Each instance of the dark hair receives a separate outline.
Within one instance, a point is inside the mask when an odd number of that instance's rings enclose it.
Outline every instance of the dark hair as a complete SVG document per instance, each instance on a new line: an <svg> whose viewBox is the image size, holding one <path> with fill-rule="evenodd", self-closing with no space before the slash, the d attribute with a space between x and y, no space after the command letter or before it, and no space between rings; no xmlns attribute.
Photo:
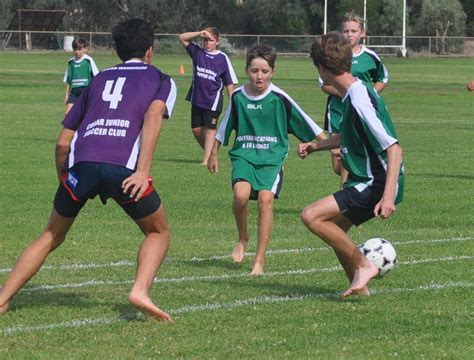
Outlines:
<svg viewBox="0 0 474 360"><path fill-rule="evenodd" d="M72 43L72 48L75 50L79 48L83 48L88 47L89 44L85 39L81 38L75 37Z"/></svg>
<svg viewBox="0 0 474 360"><path fill-rule="evenodd" d="M321 37L316 39L312 46L310 56L312 58L313 62L316 67L322 67L335 75L340 75L346 72L350 72L352 63L352 48L349 40L343 36L341 32L332 31Z"/></svg>
<svg viewBox="0 0 474 360"><path fill-rule="evenodd" d="M117 54L122 61L126 61L132 58L143 58L148 49L153 46L154 40L154 33L152 27L142 19L136 18L124 21L116 25L112 30L112 34L115 44Z"/></svg>
<svg viewBox="0 0 474 360"><path fill-rule="evenodd" d="M267 61L267 62L272 69L274 69L276 59L277 55L275 49L271 47L264 44L255 45L247 51L246 60L246 70L249 66L253 59L257 58L261 58Z"/></svg>

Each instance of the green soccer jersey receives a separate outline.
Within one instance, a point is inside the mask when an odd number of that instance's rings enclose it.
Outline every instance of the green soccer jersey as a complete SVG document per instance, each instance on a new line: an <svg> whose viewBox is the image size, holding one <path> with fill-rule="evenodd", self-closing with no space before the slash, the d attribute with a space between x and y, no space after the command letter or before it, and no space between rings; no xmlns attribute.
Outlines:
<svg viewBox="0 0 474 360"><path fill-rule="evenodd" d="M367 83L357 80L349 89L342 102L345 108L341 125L341 153L343 164L350 174L344 187L353 186L360 191L364 190L367 186L376 186L382 189L385 185L387 166L387 148L398 142L397 135L392 120L382 97ZM400 202L403 197L404 169L402 161L400 165L400 172L397 191L396 203Z"/></svg>
<svg viewBox="0 0 474 360"><path fill-rule="evenodd" d="M74 57L69 60L63 81L71 86L71 89L82 87L87 87L92 79L99 71L93 59L89 55L85 55L77 62Z"/></svg>
<svg viewBox="0 0 474 360"><path fill-rule="evenodd" d="M244 85L234 91L229 105L217 132L216 139L224 145L228 145L231 134L235 130L235 140L229 154L233 164L246 164L256 170L256 181L245 179L250 182L255 190L265 189L273 183L289 151L289 141L288 134L292 134L302 141L310 141L323 131L294 101L290 96L271 83L269 87L261 96L252 96L246 93Z"/></svg>
<svg viewBox="0 0 474 360"><path fill-rule="evenodd" d="M387 83L388 81L388 72L386 68L382 63L380 59L375 52L365 47L362 47L359 53L353 55L351 70L352 75L367 83L375 84L376 82ZM342 100L339 96L328 95L325 124L325 130L327 130L331 133L339 133L340 129L340 124L343 112ZM322 86L325 84L320 79L320 85Z"/></svg>

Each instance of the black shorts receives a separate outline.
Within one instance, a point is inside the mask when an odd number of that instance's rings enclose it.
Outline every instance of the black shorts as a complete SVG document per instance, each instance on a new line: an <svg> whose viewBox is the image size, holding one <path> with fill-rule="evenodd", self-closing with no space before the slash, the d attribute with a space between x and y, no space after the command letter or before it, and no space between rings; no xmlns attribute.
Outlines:
<svg viewBox="0 0 474 360"><path fill-rule="evenodd" d="M191 129L202 127L213 129L217 129L217 124L221 111L214 111L206 109L192 105L191 114Z"/></svg>
<svg viewBox="0 0 474 360"><path fill-rule="evenodd" d="M73 104L79 99L80 95L84 92L87 87L78 87L80 88L75 88L71 89L68 97L67 102L69 104Z"/></svg>
<svg viewBox="0 0 474 360"><path fill-rule="evenodd" d="M352 186L339 191L333 194L334 197L343 215L349 219L356 226L361 224L369 220L374 217L374 211L375 205L381 200L383 193L383 187L379 187L369 186L360 192L356 188Z"/></svg>
<svg viewBox="0 0 474 360"><path fill-rule="evenodd" d="M121 185L124 179L134 174L131 170L121 166L109 164L86 162L81 162L72 167L63 177L62 181L57 190L54 201L54 206L56 210L61 216L68 217L76 217L89 198L93 200L98 194L103 204L105 204L108 198L112 198L133 219L138 220L150 215L159 209L161 202L159 195L153 187L152 178L149 179L149 186L138 202L130 198L128 194L124 194Z"/></svg>

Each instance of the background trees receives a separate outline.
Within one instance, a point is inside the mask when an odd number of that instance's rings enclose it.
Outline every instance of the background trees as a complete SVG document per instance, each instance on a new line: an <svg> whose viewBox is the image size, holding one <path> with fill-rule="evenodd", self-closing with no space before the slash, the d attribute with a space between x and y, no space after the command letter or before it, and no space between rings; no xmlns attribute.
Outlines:
<svg viewBox="0 0 474 360"><path fill-rule="evenodd" d="M238 6L236 0L53 0L2 0L0 6L0 30L6 29L16 9L66 9L69 15L64 31L110 31L112 25L127 17L142 17L154 24L156 32L167 33L177 33L201 28L208 25L215 25L224 33L259 34L319 34L323 33L324 0L243 0L243 6ZM450 36L461 35L474 36L474 0L407 0L409 25L408 34L420 35L441 36ZM401 35L402 0L369 0L367 4L367 12L368 34L373 35ZM329 0L328 5L328 30L338 30L344 13L353 9L362 15L364 0Z"/></svg>

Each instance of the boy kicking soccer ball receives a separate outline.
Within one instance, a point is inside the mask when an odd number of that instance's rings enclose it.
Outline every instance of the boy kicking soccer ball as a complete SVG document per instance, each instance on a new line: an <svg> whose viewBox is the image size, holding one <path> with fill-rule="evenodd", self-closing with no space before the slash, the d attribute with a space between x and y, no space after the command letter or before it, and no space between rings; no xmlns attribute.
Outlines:
<svg viewBox="0 0 474 360"><path fill-rule="evenodd" d="M340 32L331 32L316 40L311 49L311 57L324 82L333 86L341 93L344 110L340 133L318 143L312 142L299 145L298 154L302 158L315 151L340 148L343 164L348 171L348 178L342 190L316 201L305 208L301 215L303 222L309 230L318 236L332 247L345 271L351 286L343 293L344 297L356 294L370 295L367 285L371 279L378 275L378 268L364 257L347 234L352 225L359 225L374 217L385 219L391 216L395 210L395 205L402 200L404 179L402 153L392 121L383 100L371 86L354 77L351 73L352 50L350 42Z"/></svg>

